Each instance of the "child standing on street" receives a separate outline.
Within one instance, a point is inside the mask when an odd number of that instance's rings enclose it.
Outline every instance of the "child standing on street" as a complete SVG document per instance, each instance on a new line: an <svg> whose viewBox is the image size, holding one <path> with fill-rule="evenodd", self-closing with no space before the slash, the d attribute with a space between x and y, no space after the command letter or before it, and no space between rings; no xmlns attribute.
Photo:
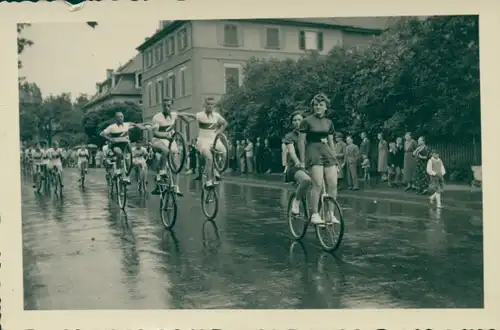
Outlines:
<svg viewBox="0 0 500 330"><path fill-rule="evenodd" d="M367 155L363 153L362 157L362 161L361 166L364 173L364 178L365 184L370 184L370 160L369 160Z"/></svg>
<svg viewBox="0 0 500 330"><path fill-rule="evenodd" d="M442 207L441 200L441 195L444 189L444 180L445 170L444 165L441 159L437 150L433 150L431 154L431 158L427 161L427 172L430 176L431 182L430 184L432 189L434 190L434 194L430 198L430 202L432 203L436 202L436 206L440 208Z"/></svg>

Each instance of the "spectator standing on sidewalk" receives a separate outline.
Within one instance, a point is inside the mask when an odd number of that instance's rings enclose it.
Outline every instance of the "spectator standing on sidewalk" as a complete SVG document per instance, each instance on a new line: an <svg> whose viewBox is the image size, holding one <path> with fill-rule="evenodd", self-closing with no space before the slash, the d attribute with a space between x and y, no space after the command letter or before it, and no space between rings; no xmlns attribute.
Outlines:
<svg viewBox="0 0 500 330"><path fill-rule="evenodd" d="M347 168L347 177L348 185L350 190L359 190L359 186L357 170L358 163L359 157L359 150L358 146L353 143L353 139L350 135L346 139L347 144L345 154L345 160Z"/></svg>
<svg viewBox="0 0 500 330"><path fill-rule="evenodd" d="M239 169L240 173L245 173L246 171L246 162L244 145L244 141L240 140L241 141L237 141L237 156L239 164Z"/></svg>
<svg viewBox="0 0 500 330"><path fill-rule="evenodd" d="M391 187L397 185L397 180L396 182L397 176L396 171L400 169L397 166L397 149L396 144L395 142L391 142L390 144L389 142L389 149L387 157L387 161L388 165L387 170L387 182L389 187Z"/></svg>
<svg viewBox="0 0 500 330"><path fill-rule="evenodd" d="M386 181L387 177L388 155L388 144L386 140L384 138L382 133L378 133L377 137L378 139L378 162L377 171L379 175L379 179L383 181Z"/></svg>
<svg viewBox="0 0 500 330"><path fill-rule="evenodd" d="M401 137L397 137L396 140L396 157L395 155L396 163L396 172L394 181L398 187L403 183L403 177L404 158L405 154L403 140Z"/></svg>
<svg viewBox="0 0 500 330"><path fill-rule="evenodd" d="M359 147L360 154L365 154L369 159L371 155L371 143L368 138L366 132L362 132L361 135L361 143Z"/></svg>
<svg viewBox="0 0 500 330"><path fill-rule="evenodd" d="M404 152L403 176L403 180L407 185L404 191L410 190L415 188L414 183L414 179L416 163L416 158L412 155L417 147L417 142L413 138L410 132L405 133Z"/></svg>
<svg viewBox="0 0 500 330"><path fill-rule="evenodd" d="M257 137L255 142L254 149L255 152L254 155L255 173L263 173L263 145L260 137Z"/></svg>
<svg viewBox="0 0 500 330"><path fill-rule="evenodd" d="M413 154L416 160L415 177L415 185L417 189L418 194L422 195L427 193L429 185L429 177L426 170L427 164L430 157L430 151L425 142L425 138L421 135L418 139L418 145Z"/></svg>
<svg viewBox="0 0 500 330"><path fill-rule="evenodd" d="M230 142L229 153L230 161L229 165L232 171L235 172L236 172L238 167L237 164L237 147L236 142L238 141L233 141L235 142Z"/></svg>
<svg viewBox="0 0 500 330"><path fill-rule="evenodd" d="M250 139L246 139L245 153L246 159L247 173L253 173L254 169L254 146Z"/></svg>
<svg viewBox="0 0 500 330"><path fill-rule="evenodd" d="M343 141L343 137L342 133L338 132L337 132L335 136L336 141L335 146L335 152L337 160L339 173L338 174L338 181L339 179L338 188L339 190L344 188L345 187L345 183L344 183L346 175L346 150L347 144Z"/></svg>
<svg viewBox="0 0 500 330"><path fill-rule="evenodd" d="M265 137L264 142L262 149L262 158L263 156L262 163L262 173L270 173L273 168L276 167L276 163L274 160L276 159L275 154L272 150L269 143L269 139Z"/></svg>

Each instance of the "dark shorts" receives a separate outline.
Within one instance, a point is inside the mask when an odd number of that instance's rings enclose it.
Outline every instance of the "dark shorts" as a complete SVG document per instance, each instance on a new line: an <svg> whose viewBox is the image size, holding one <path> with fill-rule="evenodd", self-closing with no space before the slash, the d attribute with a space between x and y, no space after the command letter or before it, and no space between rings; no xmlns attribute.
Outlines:
<svg viewBox="0 0 500 330"><path fill-rule="evenodd" d="M305 173L305 169L298 167L294 165L290 166L290 164L287 168L286 172L284 174L284 179L286 183L291 183L296 182L295 177L296 173L300 171L304 171Z"/></svg>
<svg viewBox="0 0 500 330"><path fill-rule="evenodd" d="M122 152L122 154L130 143L128 142L114 142L116 143L112 143L109 148L111 149L109 150L114 150L115 148L119 148Z"/></svg>
<svg viewBox="0 0 500 330"><path fill-rule="evenodd" d="M437 175L435 176L431 176L430 184L430 188L436 192L440 193L443 192L444 188L444 180L442 176L437 176Z"/></svg>
<svg viewBox="0 0 500 330"><path fill-rule="evenodd" d="M313 166L319 166L330 167L338 164L332 150L327 144L320 142L313 142L307 146L306 151L306 167L309 168Z"/></svg>

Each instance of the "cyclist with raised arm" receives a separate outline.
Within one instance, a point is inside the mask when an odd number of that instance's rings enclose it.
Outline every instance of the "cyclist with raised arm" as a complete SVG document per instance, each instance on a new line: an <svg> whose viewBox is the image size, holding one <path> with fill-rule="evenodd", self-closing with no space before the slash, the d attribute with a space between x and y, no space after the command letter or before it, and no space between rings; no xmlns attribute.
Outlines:
<svg viewBox="0 0 500 330"><path fill-rule="evenodd" d="M319 213L318 207L323 183L326 183L326 192L336 200L337 194L337 181L338 177L337 161L335 156L333 135L335 134L334 126L332 121L326 117L326 111L331 102L326 95L321 93L314 96L311 102L313 109L313 114L306 117L300 124L298 145L299 155L301 162L300 168L307 168L310 173L312 181L311 200L312 215L310 220L314 224L323 224L324 222ZM339 222L334 216L332 218L334 222Z"/></svg>
<svg viewBox="0 0 500 330"><path fill-rule="evenodd" d="M174 102L172 98L166 97L162 100L162 111L153 116L152 121L153 129L152 127L153 137L151 142L151 146L154 152L160 153L160 162L156 165L157 176L155 181L158 182L161 177L166 175L165 167L167 163L170 150L176 154L179 152L178 147L175 141L172 141L172 145L170 149L170 142L175 130L175 124L178 118L188 118L189 116L184 113L180 113L171 109ZM172 173L177 196L183 196L183 195L179 187L179 179L178 175ZM159 195L160 191L158 185L156 183L154 190L150 193L154 195Z"/></svg>
<svg viewBox="0 0 500 330"><path fill-rule="evenodd" d="M205 160L205 173L207 176L206 186L210 187L214 185L214 181L212 168L213 164L212 146L218 133L223 132L227 126L227 121L216 111L214 109L216 102L213 97L206 97L204 105L204 110L194 114L187 114L191 119L195 119L197 121L199 129L199 134L197 140L196 147ZM222 153L227 157L227 151L222 142L218 141L219 143L215 146L216 150ZM216 172L216 178L220 175Z"/></svg>
<svg viewBox="0 0 500 330"><path fill-rule="evenodd" d="M115 117L115 123L111 124L105 130L101 132L100 136L101 136L110 142L110 148L116 156L117 160L117 167L119 171L124 170L124 176L123 181L127 184L131 184L130 179L128 175L125 170L124 153L125 148L130 145L129 131L133 128L145 129L143 125L130 122L124 122L124 116L122 112L116 112Z"/></svg>

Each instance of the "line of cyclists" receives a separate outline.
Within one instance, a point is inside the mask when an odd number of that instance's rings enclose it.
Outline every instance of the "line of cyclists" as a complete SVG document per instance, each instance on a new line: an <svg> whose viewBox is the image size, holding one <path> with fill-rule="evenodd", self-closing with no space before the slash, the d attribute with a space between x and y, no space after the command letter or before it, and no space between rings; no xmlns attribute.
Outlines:
<svg viewBox="0 0 500 330"><path fill-rule="evenodd" d="M304 118L302 112L294 112L290 118L293 128L283 139L288 151L288 162L285 177L286 182L294 182L298 184L295 197L291 206L292 213L298 214L301 201L311 189L311 222L315 225L325 223L319 213L318 209L324 183L327 194L337 199L337 177L338 173L333 138L335 132L332 121L325 116L330 101L326 95L321 93L314 96L310 103L313 110L312 114ZM175 124L178 118L197 121L199 130L196 146L205 161L206 186L213 186L216 181L220 180L220 174L212 170L213 162L213 145L216 135L223 132L227 126L226 120L214 109L216 101L213 97L207 97L205 101L203 110L195 114L171 111L174 100L169 98L162 99L162 110L152 117L152 124L141 124L125 122L123 113L116 112L115 122L102 131L101 136L107 141L103 149L105 171L110 171L109 160L115 156L117 171L126 171L123 181L127 184L131 184L123 157L126 148L130 147L129 131L133 128L146 129L152 128L153 138L150 144L154 152L161 155L156 177L156 183L166 174L164 169L169 152L178 152L178 147L175 141L171 141L171 137L175 130ZM50 172L57 172L62 176L62 150L55 141L51 148L42 148L39 143L22 151L22 161L24 166L33 166L35 175L46 175ZM150 154L144 145L137 144L132 150L133 165L141 175L147 172L147 158ZM76 152L78 169L86 173L90 157L90 153L86 146L81 146ZM226 147L221 144L214 147L217 151L227 155ZM176 174L174 179L177 195L182 196L178 183L179 178ZM158 184L154 186L153 195L159 194Z"/></svg>

